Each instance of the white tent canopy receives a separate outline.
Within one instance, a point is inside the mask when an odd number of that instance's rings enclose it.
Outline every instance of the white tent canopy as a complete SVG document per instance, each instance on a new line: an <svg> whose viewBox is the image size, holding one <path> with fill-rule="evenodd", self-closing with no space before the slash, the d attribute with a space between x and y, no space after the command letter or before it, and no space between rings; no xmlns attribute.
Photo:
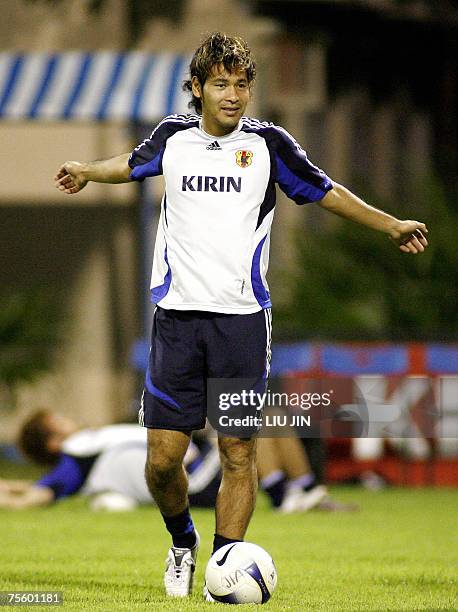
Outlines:
<svg viewBox="0 0 458 612"><path fill-rule="evenodd" d="M33 53L27 54L11 52L0 53L0 119L15 120L58 120L104 121L123 120L144 122L148 123L160 117L170 114L187 112L188 97L182 90L182 82L187 76L190 57L171 53L151 54L143 52L130 52L122 53L105 51L94 53L73 51L58 53Z"/></svg>

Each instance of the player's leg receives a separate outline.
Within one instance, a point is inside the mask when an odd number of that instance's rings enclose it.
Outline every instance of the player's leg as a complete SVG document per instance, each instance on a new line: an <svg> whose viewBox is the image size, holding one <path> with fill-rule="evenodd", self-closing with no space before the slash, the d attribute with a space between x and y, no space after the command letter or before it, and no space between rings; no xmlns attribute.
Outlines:
<svg viewBox="0 0 458 612"><path fill-rule="evenodd" d="M256 452L256 439L245 440L219 436L219 443L222 471L222 479L216 502L216 538L220 539L222 544L236 540L243 540L245 534L255 506L257 487Z"/></svg>
<svg viewBox="0 0 458 612"><path fill-rule="evenodd" d="M280 508L285 494L287 481L286 474L284 473L275 438L259 437L257 445L257 453L256 462L260 486L264 492L268 495L273 508Z"/></svg>
<svg viewBox="0 0 458 612"><path fill-rule="evenodd" d="M247 315L221 315L212 317L205 329L204 337L206 342L207 356L207 373L212 385L221 386L223 390L227 382L231 388L234 382L237 389L240 382L240 392L254 391L262 394L265 390L270 363L270 348L271 326L270 311L260 311ZM216 528L213 551L230 542L243 539L253 512L257 489L256 454L256 440L251 437L255 432L252 427L250 431L231 432L220 430L219 445L223 475L216 506ZM208 406L212 414L218 413L218 400L215 405ZM259 417L256 407L251 406L245 409ZM215 394L209 393L209 401L215 402ZM244 403L241 411L245 411Z"/></svg>
<svg viewBox="0 0 458 612"><path fill-rule="evenodd" d="M205 399L202 366L203 357L195 338L196 331L192 315L157 308L153 322L151 348L139 418L140 423L148 428L148 451L145 471L148 487L161 511L165 525L172 537L173 542L167 557L164 581L167 594L173 596L190 595L199 539L190 514L187 493L188 486L186 473L183 466L183 459L189 444L190 432L205 425Z"/></svg>
<svg viewBox="0 0 458 612"><path fill-rule="evenodd" d="M148 429L148 446L145 473L147 485L162 514L166 516L176 515L184 511L188 505L187 490L188 486L187 475L182 463L190 441L190 434L179 431Z"/></svg>
<svg viewBox="0 0 458 612"><path fill-rule="evenodd" d="M327 493L326 487L322 485L317 485L314 475L311 469L302 445L299 439L294 434L289 437L279 437L272 439L279 457L280 457L282 468L288 479L285 495L279 510L284 513L299 512L303 512L315 507L326 497Z"/></svg>
<svg viewBox="0 0 458 612"><path fill-rule="evenodd" d="M187 478L183 463L184 456L189 446L190 432L205 426L205 391L203 375L203 355L198 346L194 317L190 313L165 310L157 307L153 321L151 347L139 419L141 424L148 428L148 448L146 466L146 478L149 489L164 516L174 516L184 511L188 504L187 493Z"/></svg>
<svg viewBox="0 0 458 612"><path fill-rule="evenodd" d="M180 431L148 429L148 449L145 472L148 487L160 510L166 527L172 537L173 544L168 553L164 578L164 586L168 596L183 597L189 595L192 591L192 585L199 542L199 538L191 517L187 493L188 485L186 473L183 464L183 459L189 444L190 435Z"/></svg>
<svg viewBox="0 0 458 612"><path fill-rule="evenodd" d="M218 436L222 470L222 479L218 493L216 504L216 528L213 546L213 553L225 545L239 541L243 541L250 520L254 510L257 491L256 448L257 439L242 439ZM204 584L203 597L210 602L215 601Z"/></svg>
<svg viewBox="0 0 458 612"><path fill-rule="evenodd" d="M275 439L270 437L263 437L258 439L256 460L258 475L261 480L270 474L276 471L282 470L281 460L278 453L278 450Z"/></svg>

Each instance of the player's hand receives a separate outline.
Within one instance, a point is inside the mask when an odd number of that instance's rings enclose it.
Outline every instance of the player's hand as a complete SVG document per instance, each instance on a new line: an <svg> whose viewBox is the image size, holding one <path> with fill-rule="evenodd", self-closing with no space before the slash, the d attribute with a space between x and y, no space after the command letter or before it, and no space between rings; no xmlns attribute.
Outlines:
<svg viewBox="0 0 458 612"><path fill-rule="evenodd" d="M0 494L9 492L10 490L9 482L6 480L0 479Z"/></svg>
<svg viewBox="0 0 458 612"><path fill-rule="evenodd" d="M67 161L59 168L58 172L54 178L56 188L67 194L75 194L82 190L88 182L84 175L85 165L84 163L73 161Z"/></svg>
<svg viewBox="0 0 458 612"><path fill-rule="evenodd" d="M11 508L11 494L7 491L0 491L0 509L7 509Z"/></svg>
<svg viewBox="0 0 458 612"><path fill-rule="evenodd" d="M426 237L428 230L425 224L412 220L406 220L404 221L399 221L396 225L390 232L389 236L392 241L399 246L400 250L406 253L411 253L416 254L424 251L428 244Z"/></svg>

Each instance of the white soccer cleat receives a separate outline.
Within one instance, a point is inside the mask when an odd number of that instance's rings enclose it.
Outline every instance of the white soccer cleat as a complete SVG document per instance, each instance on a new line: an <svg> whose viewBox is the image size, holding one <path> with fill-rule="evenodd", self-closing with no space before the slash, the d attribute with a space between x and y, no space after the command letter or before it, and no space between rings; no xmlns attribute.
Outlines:
<svg viewBox="0 0 458 612"><path fill-rule="evenodd" d="M304 512L313 508L317 506L328 495L328 491L326 486L322 485L317 485L307 492L303 492L302 499L300 506L300 511Z"/></svg>
<svg viewBox="0 0 458 612"><path fill-rule="evenodd" d="M292 488L287 492L278 512L286 514L297 512L304 512L309 510L318 505L327 495L327 489L324 485L319 485L306 492L299 488Z"/></svg>
<svg viewBox="0 0 458 612"><path fill-rule="evenodd" d="M172 546L169 550L166 562L166 568L164 576L164 583L166 594L171 597L184 597L188 596L192 593L193 579L195 569L197 554L200 542L200 537L196 530L196 543L193 548L180 548Z"/></svg>
<svg viewBox="0 0 458 612"><path fill-rule="evenodd" d="M277 511L281 513L288 514L290 513L299 512L302 500L303 489L296 487L288 487L281 504Z"/></svg>
<svg viewBox="0 0 458 612"><path fill-rule="evenodd" d="M208 602L212 602L216 603L216 601L211 595L206 584L205 584L203 588L203 594L204 600Z"/></svg>

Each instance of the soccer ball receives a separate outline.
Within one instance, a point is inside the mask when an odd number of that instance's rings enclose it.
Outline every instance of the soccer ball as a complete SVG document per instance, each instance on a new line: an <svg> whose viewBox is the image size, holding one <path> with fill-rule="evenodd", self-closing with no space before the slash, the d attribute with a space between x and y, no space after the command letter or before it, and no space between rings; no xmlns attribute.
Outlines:
<svg viewBox="0 0 458 612"><path fill-rule="evenodd" d="M264 549L257 545L245 542L238 542L225 545L214 553L208 562L205 575L206 586L211 597L218 602L233 604L255 603L264 604L269 600L277 584L277 573L275 565L271 557Z"/></svg>

